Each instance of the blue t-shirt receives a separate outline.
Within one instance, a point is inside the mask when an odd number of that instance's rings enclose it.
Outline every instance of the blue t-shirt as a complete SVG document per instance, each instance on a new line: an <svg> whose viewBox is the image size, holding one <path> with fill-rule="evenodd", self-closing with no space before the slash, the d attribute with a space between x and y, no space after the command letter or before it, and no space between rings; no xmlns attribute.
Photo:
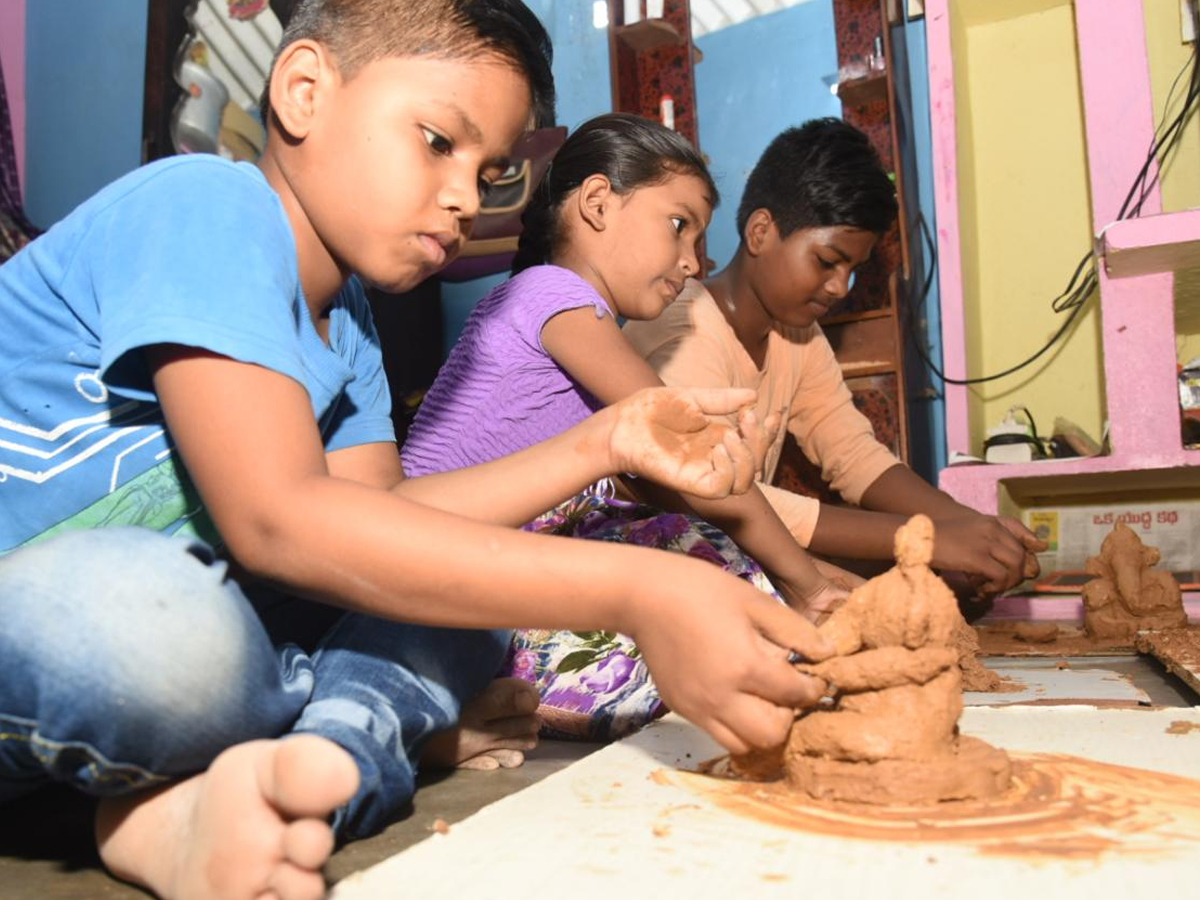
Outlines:
<svg viewBox="0 0 1200 900"><path fill-rule="evenodd" d="M314 328L300 284L294 237L279 198L255 166L199 155L171 158L141 168L108 186L0 267L0 553L68 529L136 525L171 533L182 529L216 539L166 430L144 355L145 346L169 343L201 348L288 375L306 388L327 451L373 442L394 440L389 397L378 340L360 282L351 278L332 305L327 346Z"/></svg>

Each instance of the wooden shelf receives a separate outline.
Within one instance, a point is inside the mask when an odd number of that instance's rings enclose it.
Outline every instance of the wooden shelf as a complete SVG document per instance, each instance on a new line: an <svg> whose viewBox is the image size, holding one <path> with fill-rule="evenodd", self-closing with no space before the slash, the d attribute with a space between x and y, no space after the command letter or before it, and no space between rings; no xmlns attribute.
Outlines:
<svg viewBox="0 0 1200 900"><path fill-rule="evenodd" d="M824 317L819 322L823 330L829 327L847 323L879 318L885 318L894 314L891 306Z"/></svg>
<svg viewBox="0 0 1200 900"><path fill-rule="evenodd" d="M1166 213L1117 221L1105 228L1096 252L1103 255L1108 275L1113 278L1119 278L1178 271L1200 264L1200 208L1182 212Z"/></svg>
<svg viewBox="0 0 1200 900"><path fill-rule="evenodd" d="M618 39L636 51L651 50L659 47L680 45L684 43L684 38L675 26L665 19L644 19L631 25L618 26L614 28L614 33Z"/></svg>
<svg viewBox="0 0 1200 900"><path fill-rule="evenodd" d="M837 88L837 96L844 104L859 105L876 100L885 100L887 96L887 71L880 71L862 77L838 83Z"/></svg>
<svg viewBox="0 0 1200 900"><path fill-rule="evenodd" d="M883 374L899 374L899 367L894 363L881 361L879 362L852 362L840 364L843 379L847 379Z"/></svg>

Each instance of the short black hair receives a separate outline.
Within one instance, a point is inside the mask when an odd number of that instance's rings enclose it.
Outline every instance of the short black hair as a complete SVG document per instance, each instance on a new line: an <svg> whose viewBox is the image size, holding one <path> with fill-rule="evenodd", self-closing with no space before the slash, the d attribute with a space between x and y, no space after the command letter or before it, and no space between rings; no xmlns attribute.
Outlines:
<svg viewBox="0 0 1200 900"><path fill-rule="evenodd" d="M343 78L352 78L365 64L387 57L426 56L444 59L474 59L493 54L507 61L527 79L532 97L536 128L555 124L555 90L551 68L553 53L551 41L542 24L521 0L296 0L281 5L287 20L277 54L296 41L309 38L327 46L332 53ZM261 103L264 124L269 118L269 79Z"/></svg>
<svg viewBox="0 0 1200 900"><path fill-rule="evenodd" d="M560 240L559 211L565 199L591 175L602 174L607 177L617 195L627 195L639 188L662 184L673 175L692 175L704 182L710 204L714 209L719 202L719 192L702 155L686 138L654 120L627 113L608 113L587 121L571 134L557 152L522 215L522 229L517 253L512 264L513 275L532 266L548 263Z"/></svg>
<svg viewBox="0 0 1200 900"><path fill-rule="evenodd" d="M744 240L746 224L756 209L769 210L783 238L802 228L848 226L883 235L895 221L898 211L895 189L868 137L860 130L837 118L813 119L781 133L770 143L751 172L737 214L738 233Z"/></svg>

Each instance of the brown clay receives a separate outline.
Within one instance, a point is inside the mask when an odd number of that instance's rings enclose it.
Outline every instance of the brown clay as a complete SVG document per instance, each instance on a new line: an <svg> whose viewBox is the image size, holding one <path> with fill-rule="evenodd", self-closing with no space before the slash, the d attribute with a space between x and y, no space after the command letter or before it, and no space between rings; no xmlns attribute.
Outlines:
<svg viewBox="0 0 1200 900"><path fill-rule="evenodd" d="M1014 635L1016 639L1024 642L1041 644L1050 643L1056 640L1059 632L1058 625L1052 622L1019 622L1014 629Z"/></svg>
<svg viewBox="0 0 1200 900"><path fill-rule="evenodd" d="M1119 522L1103 541L1099 555L1087 559L1086 570L1097 577L1083 586L1085 628L1090 636L1102 638L1128 638L1140 631L1182 627L1188 625L1180 589L1172 574L1151 568L1161 559L1158 548L1146 547L1128 526Z"/></svg>
<svg viewBox="0 0 1200 900"><path fill-rule="evenodd" d="M974 632L962 621L953 593L929 568L933 544L933 524L926 516L915 516L896 533L896 567L856 589L820 629L839 654L823 663L800 665L802 670L820 677L829 685L830 699L801 715L794 724L782 760L787 781L813 796L875 804L936 802L941 800L989 797L1008 788L1011 767L1005 754L983 743L959 738L956 724L962 708L961 642ZM769 754L752 761L759 776L773 763Z"/></svg>
<svg viewBox="0 0 1200 900"><path fill-rule="evenodd" d="M961 672L963 690L975 692L997 692L1005 689L1004 679L983 665L978 658L981 651L980 643L977 631L960 616L953 637L953 644L958 655L958 664Z"/></svg>

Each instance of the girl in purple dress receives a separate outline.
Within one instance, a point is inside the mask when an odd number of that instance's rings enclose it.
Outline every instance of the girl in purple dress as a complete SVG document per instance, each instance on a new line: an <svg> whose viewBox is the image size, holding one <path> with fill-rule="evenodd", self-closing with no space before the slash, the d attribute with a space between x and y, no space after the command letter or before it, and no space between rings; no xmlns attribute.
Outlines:
<svg viewBox="0 0 1200 900"><path fill-rule="evenodd" d="M528 205L513 277L479 302L418 412L401 454L408 477L483 463L555 436L597 410L661 381L622 335L617 318L656 318L699 271L697 248L718 199L717 189L698 151L676 133L641 117L611 113L584 123L563 145ZM525 525L526 530L663 548L710 560L814 618L845 595L843 588L827 581L757 490L716 502L679 495L642 480L627 479L603 483ZM517 635L510 658L511 673L538 684L545 733L601 739L619 737L662 713L662 704L633 640L617 633L523 631Z"/></svg>

